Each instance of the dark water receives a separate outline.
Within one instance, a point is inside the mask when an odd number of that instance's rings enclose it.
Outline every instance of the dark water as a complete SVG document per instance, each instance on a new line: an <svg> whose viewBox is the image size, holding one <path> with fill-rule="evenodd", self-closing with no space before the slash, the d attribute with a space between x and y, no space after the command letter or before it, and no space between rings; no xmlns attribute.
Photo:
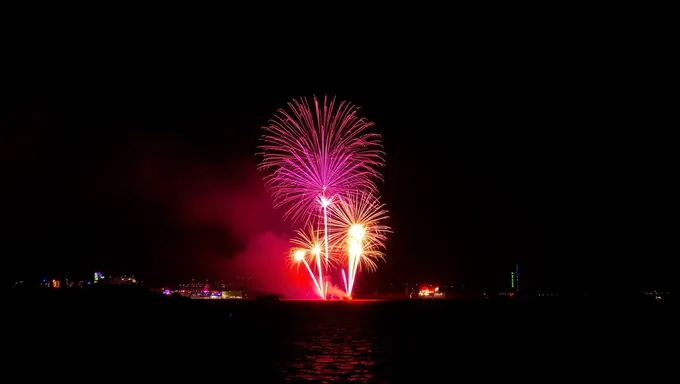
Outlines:
<svg viewBox="0 0 680 384"><path fill-rule="evenodd" d="M345 326L334 324L329 324L307 329L298 329L289 355L282 358L278 364L283 378L294 379L331 381L341 379L353 381L368 382L385 376L386 361L384 347L380 341L370 332L359 326Z"/></svg>
<svg viewBox="0 0 680 384"><path fill-rule="evenodd" d="M526 304L442 301L376 302L288 302L272 303L208 301L120 302L93 299L86 302L56 302L35 304L22 311L14 308L5 338L6 350L13 350L9 371L28 372L19 368L29 358L44 368L30 373L53 377L87 377L92 369L107 377L132 375L146 381L209 380L228 383L273 382L347 382L380 383L406 382L421 383L469 380L508 380L514 375L545 380L579 379L600 375L605 378L626 377L635 372L643 372L648 381L665 370L668 353L677 346L676 311L671 306L658 303L624 304Z"/></svg>
<svg viewBox="0 0 680 384"><path fill-rule="evenodd" d="M327 381L342 380L364 382L386 381L389 376L389 361L390 343L387 324L382 326L376 303L322 303L284 303L291 312L280 320L283 327L278 328L280 335L276 337L279 341L278 350L283 352L278 356L273 356L283 378L288 379ZM297 316L305 313L309 315Z"/></svg>

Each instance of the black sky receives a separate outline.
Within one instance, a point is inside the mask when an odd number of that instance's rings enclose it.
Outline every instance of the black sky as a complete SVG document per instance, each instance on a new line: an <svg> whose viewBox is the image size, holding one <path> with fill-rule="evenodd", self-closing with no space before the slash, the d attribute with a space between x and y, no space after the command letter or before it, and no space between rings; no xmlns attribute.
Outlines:
<svg viewBox="0 0 680 384"><path fill-rule="evenodd" d="M189 228L172 221L178 207L162 197L186 192L203 173L233 181L235 169L254 167L259 129L276 110L294 97L328 94L356 102L384 137L388 163L383 191L395 233L388 246L388 260L375 277L380 282L451 281L481 288L505 285L510 268L517 262L524 266L526 282L536 288L620 289L669 285L672 280L669 220L672 148L669 138L671 104L665 96L664 53L649 47L596 43L572 44L559 40L539 40L519 46L495 39L492 46L482 42L451 50L410 47L337 63L330 54L312 63L300 58L240 61L248 52L233 52L217 63L212 55L149 52L117 50L115 55L96 54L87 66L47 65L43 72L20 71L2 91L2 190L1 194L3 275L8 279L87 273L95 269L140 274L150 281L176 281L202 275L229 276L229 271L217 271L194 253L196 243L228 257L243 246L215 227ZM163 167L163 183L142 172L149 162Z"/></svg>

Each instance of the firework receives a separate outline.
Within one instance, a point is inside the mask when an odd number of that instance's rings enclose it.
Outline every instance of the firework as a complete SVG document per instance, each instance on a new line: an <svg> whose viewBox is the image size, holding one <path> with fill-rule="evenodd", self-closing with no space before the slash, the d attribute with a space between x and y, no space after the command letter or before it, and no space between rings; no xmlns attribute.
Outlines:
<svg viewBox="0 0 680 384"><path fill-rule="evenodd" d="M320 284L311 268L307 259L309 251L304 249L298 248L293 248L291 251L291 261L297 265L303 263L309 273L310 277L314 284L318 295L323 299L325 299L325 293L322 289Z"/></svg>
<svg viewBox="0 0 680 384"><path fill-rule="evenodd" d="M392 230L382 222L388 218L388 212L376 196L369 192L358 191L349 193L332 205L330 211L329 240L333 249L337 249L340 254L344 254L346 262L342 272L343 280L347 294L351 296L358 270L365 269L369 271L377 270L377 262L385 257L383 252L387 235Z"/></svg>
<svg viewBox="0 0 680 384"><path fill-rule="evenodd" d="M266 185L273 197L275 207L288 207L283 216L295 222L302 220L312 231L300 232L294 241L298 246L291 255L293 262L305 264L321 297L325 299L327 282L323 282L323 269L328 270L334 259L330 246L332 229L342 224L329 221L329 210L334 210L340 218L342 208L334 208L337 203L343 207L358 197L353 194L360 191L371 196L377 193L376 181L383 180L377 169L385 165L380 136L366 131L374 125L366 119L357 116L359 108L348 102L336 103L335 98L329 99L325 97L322 104L314 96L313 109L305 98L288 103L289 110L280 109L263 129L262 161L257 169L270 173L265 178ZM380 232L376 232L372 225L368 236L353 240L356 244L352 245L347 268L348 274L342 271L346 289L350 293L358 267L375 268L375 259L383 255L377 251L384 242ZM323 258L319 241L319 230L314 232L314 223L320 227L323 222ZM359 224L373 223L365 220ZM343 236L334 236L337 240Z"/></svg>
<svg viewBox="0 0 680 384"><path fill-rule="evenodd" d="M377 169L385 164L380 135L366 132L374 123L357 116L359 108L348 102L336 103L335 98L329 100L326 96L321 104L315 96L312 108L305 97L288 103L289 111L280 109L264 128L265 132L262 137L264 144L260 146L263 158L259 166L260 170L272 172L265 177L266 184L273 196L275 207L288 206L284 216L295 221L301 219L308 220L318 213L319 202L329 200L337 195L341 196L350 191L359 190L377 191L375 181L383 179Z"/></svg>
<svg viewBox="0 0 680 384"><path fill-rule="evenodd" d="M305 230L296 230L296 236L290 241L295 247L291 252L291 260L295 265L304 264L312 279L315 285L317 292L323 300L326 295L326 284L324 283L322 261L328 259L327 255L322 255L321 243L320 241L319 230L315 230L310 223ZM311 263L314 268L310 267ZM333 261L332 257L329 261Z"/></svg>

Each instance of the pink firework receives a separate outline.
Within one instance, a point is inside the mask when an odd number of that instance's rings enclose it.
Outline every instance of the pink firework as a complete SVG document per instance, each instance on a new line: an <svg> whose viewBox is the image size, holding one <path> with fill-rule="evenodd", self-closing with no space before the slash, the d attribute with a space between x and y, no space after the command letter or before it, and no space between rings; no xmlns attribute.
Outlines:
<svg viewBox="0 0 680 384"><path fill-rule="evenodd" d="M321 214L319 207L326 208L335 197L344 195L349 191L361 190L376 192L377 188L375 182L383 179L377 169L385 164L380 135L366 132L374 123L357 116L359 108L348 102L343 101L336 105L336 100L325 97L322 105L315 96L313 108L305 97L288 103L289 110L280 109L263 129L262 161L258 169L271 172L265 178L266 184L273 197L275 207L287 206L284 218L308 221Z"/></svg>

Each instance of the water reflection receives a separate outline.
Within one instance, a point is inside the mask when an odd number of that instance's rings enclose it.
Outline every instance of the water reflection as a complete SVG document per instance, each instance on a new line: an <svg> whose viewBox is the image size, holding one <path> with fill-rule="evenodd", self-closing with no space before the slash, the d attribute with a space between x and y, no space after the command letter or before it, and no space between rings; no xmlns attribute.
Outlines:
<svg viewBox="0 0 680 384"><path fill-rule="evenodd" d="M284 363L283 370L286 380L290 381L343 382L348 381L368 383L386 382L379 377L382 364L382 350L379 346L374 335L361 327L351 327L335 325L323 325L311 330L302 332L296 337L295 350L291 357L291 361Z"/></svg>

